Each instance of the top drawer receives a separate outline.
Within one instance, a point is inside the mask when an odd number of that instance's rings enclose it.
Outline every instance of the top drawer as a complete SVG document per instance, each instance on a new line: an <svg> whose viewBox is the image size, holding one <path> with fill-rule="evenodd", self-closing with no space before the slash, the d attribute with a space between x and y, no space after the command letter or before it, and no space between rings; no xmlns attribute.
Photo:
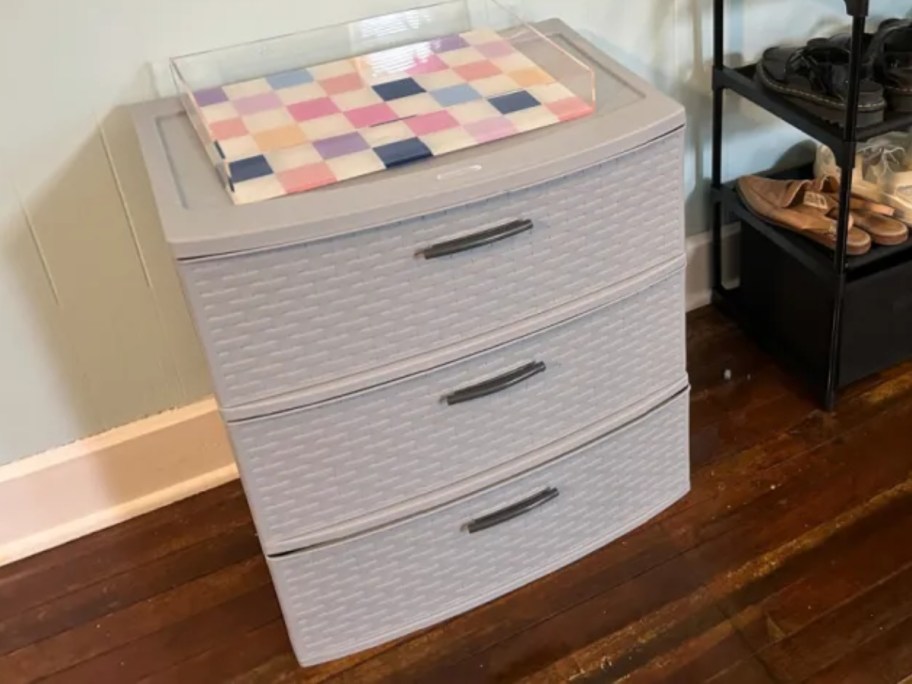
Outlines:
<svg viewBox="0 0 912 684"><path fill-rule="evenodd" d="M508 340L509 328L523 319L552 310L678 256L683 250L683 197L681 176L683 133L677 132L608 162L546 184L501 195L485 201L370 230L292 246L180 262L180 270L199 332L205 344L220 403L231 407L398 365L395 376L422 370L407 366L410 359L433 351L435 366L463 355L460 343L501 329ZM485 245L459 240L520 220L534 227ZM433 246L449 242L461 250L446 255L424 254ZM365 377L363 387L378 380Z"/></svg>

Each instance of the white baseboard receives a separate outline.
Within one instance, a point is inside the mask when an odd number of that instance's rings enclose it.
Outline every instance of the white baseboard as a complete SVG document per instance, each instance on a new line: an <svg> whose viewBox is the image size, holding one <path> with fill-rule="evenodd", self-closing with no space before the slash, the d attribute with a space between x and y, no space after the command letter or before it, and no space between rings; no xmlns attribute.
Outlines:
<svg viewBox="0 0 912 684"><path fill-rule="evenodd" d="M232 480L237 473L228 439L213 398L135 422L93 437L0 467L0 566L121 522Z"/></svg>
<svg viewBox="0 0 912 684"><path fill-rule="evenodd" d="M686 303L688 311L706 306L711 303L711 266L712 262L711 251L712 241L710 232L705 232L688 238L686 243L687 263ZM724 272L726 287L737 281L737 264L738 234L735 229L729 228L723 231L722 249L723 253L723 262L727 267Z"/></svg>
<svg viewBox="0 0 912 684"><path fill-rule="evenodd" d="M120 427L105 433L0 467L0 566L9 563L121 522L230 481L237 477L232 451L214 400L209 399ZM710 239L707 233L688 238L687 308L698 308L710 303ZM732 234L726 232L726 254L735 249Z"/></svg>

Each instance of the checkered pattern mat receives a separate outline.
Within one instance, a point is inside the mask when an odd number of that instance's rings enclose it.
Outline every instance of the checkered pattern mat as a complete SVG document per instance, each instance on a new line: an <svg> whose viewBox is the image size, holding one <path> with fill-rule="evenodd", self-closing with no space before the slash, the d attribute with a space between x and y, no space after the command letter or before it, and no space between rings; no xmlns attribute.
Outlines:
<svg viewBox="0 0 912 684"><path fill-rule="evenodd" d="M570 91L494 31L483 29L371 54L194 92L192 100L200 119L196 122L227 182L234 202L243 204L304 191L585 116L593 111L592 105Z"/></svg>

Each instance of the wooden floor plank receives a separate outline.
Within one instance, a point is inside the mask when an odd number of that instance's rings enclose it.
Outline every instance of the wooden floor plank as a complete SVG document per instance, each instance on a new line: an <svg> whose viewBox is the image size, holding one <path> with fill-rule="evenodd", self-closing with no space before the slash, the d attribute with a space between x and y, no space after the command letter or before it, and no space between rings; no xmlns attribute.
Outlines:
<svg viewBox="0 0 912 684"><path fill-rule="evenodd" d="M845 653L850 652L859 644L863 644L912 617L912 568L907 568L853 599L829 612L792 636L777 642L759 652L760 657L778 680L785 682L801 682L839 661Z"/></svg>
<svg viewBox="0 0 912 684"><path fill-rule="evenodd" d="M241 639L229 638L224 645L190 659L184 660L167 669L140 680L149 684L200 684L204 682L224 682L241 677L261 663L290 648L286 631L282 620L277 620L244 634ZM296 677L301 673L296 669L290 673L292 677Z"/></svg>
<svg viewBox="0 0 912 684"><path fill-rule="evenodd" d="M907 372L887 378L888 393L879 385L862 392L856 389L844 399L837 415L826 414L791 393L754 411L740 406L723 408L709 425L702 428L695 426L691 436L694 467L694 491L689 503L709 500L710 507L719 495L740 499L744 486L752 486L758 476L765 486L774 487L795 476L795 470L771 470L780 464L824 446L889 410L908 405L912 394L912 366ZM752 438L748 443L740 442L738 426L746 424L752 425ZM766 424L766 430L760 433L758 426Z"/></svg>
<svg viewBox="0 0 912 684"><path fill-rule="evenodd" d="M912 549L906 540L912 527L912 500L908 496L895 500L835 534L819 546L808 548L790 557L775 569L749 582L740 589L720 598L719 603L754 652L760 651L799 632L816 621L827 624L827 614L835 608L852 600L896 571L912 564Z"/></svg>
<svg viewBox="0 0 912 684"><path fill-rule="evenodd" d="M133 682L169 669L169 664L189 660L222 644L226 635L244 634L280 620L280 610L272 587L266 584L250 592L231 599L209 610L180 621L170 626L147 635L55 674L51 679L62 684L77 684L81 682L105 682L124 681Z"/></svg>
<svg viewBox="0 0 912 684"><path fill-rule="evenodd" d="M708 309L689 315L688 342L692 392L693 492L657 519L569 567L466 614L393 643L313 668L300 669L295 663L240 487L231 484L0 570L0 682L165 682L277 684L288 682L577 682L764 684L797 681L896 684L912 676L912 398L912 364L900 366L854 386L842 397L836 414L820 411L803 388L715 311Z"/></svg>
<svg viewBox="0 0 912 684"><path fill-rule="evenodd" d="M751 659L741 661L732 667L722 671L704 681L708 684L778 684L777 680L770 674L763 663L755 657Z"/></svg>
<svg viewBox="0 0 912 684"><path fill-rule="evenodd" d="M682 681L702 682L742 661L751 659L753 655L738 632L721 611L712 606L687 616L679 623L656 639L646 640L617 660L604 658L598 670L587 672L577 663L584 675L577 679L582 682L624 682L628 684L643 684L675 680Z"/></svg>
<svg viewBox="0 0 912 684"><path fill-rule="evenodd" d="M229 529L225 533L122 573L70 592L49 603L45 603L0 619L0 655L48 638L76 627L81 623L98 619L223 568L260 554L260 547L252 526L245 525Z"/></svg>
<svg viewBox="0 0 912 684"><path fill-rule="evenodd" d="M835 535L821 545L796 555L776 570L738 592L724 598L721 602L753 649L759 650L796 633L834 608L851 600L896 572L912 565L912 544L908 544L912 521L912 495L906 495Z"/></svg>
<svg viewBox="0 0 912 684"><path fill-rule="evenodd" d="M739 381L746 379L760 368L774 365L772 360L755 345L745 340L742 334L735 328L724 324L703 335L699 334L699 324L690 323L688 327L688 370L695 395L699 396L707 389L717 385L724 380L725 394L729 394Z"/></svg>
<svg viewBox="0 0 912 684"><path fill-rule="evenodd" d="M181 585L154 598L82 624L70 630L16 650L0 658L0 672L4 673L4 684L32 681L36 678L49 676L178 622L230 600L235 596L266 584L269 580L265 562L260 556L255 557Z"/></svg>
<svg viewBox="0 0 912 684"><path fill-rule="evenodd" d="M769 511L778 510L783 513L783 524L792 524L797 517L807 526L827 519L832 514L904 480L910 466L910 459L897 457L906 449L907 438L902 431L890 428L912 419L912 398L906 396L900 401L880 405L880 410L869 416L867 411L858 411L857 421L849 422L847 413L840 432L819 431L816 420L809 420L781 435L731 457L725 463L698 471L694 476L694 491L688 501L697 503L663 525L686 545L692 545L690 538L695 534L700 543L727 535L736 543L762 545L763 540L785 532L768 525ZM722 553L731 553L733 549L727 540L714 546ZM866 454L866 468L858 467L858 452ZM816 442L809 439L808 432L814 434ZM912 392L912 378L910 374L910 396Z"/></svg>
<svg viewBox="0 0 912 684"><path fill-rule="evenodd" d="M234 527L251 525L249 510L238 482L227 485L133 520L3 568L0 572L0 602L5 614L18 613L104 579L129 570L224 533Z"/></svg>
<svg viewBox="0 0 912 684"><path fill-rule="evenodd" d="M882 631L870 640L843 654L840 659L808 680L814 684L840 684L846 682L870 682L878 684L892 684L905 680L912 675L912 617L887 630Z"/></svg>

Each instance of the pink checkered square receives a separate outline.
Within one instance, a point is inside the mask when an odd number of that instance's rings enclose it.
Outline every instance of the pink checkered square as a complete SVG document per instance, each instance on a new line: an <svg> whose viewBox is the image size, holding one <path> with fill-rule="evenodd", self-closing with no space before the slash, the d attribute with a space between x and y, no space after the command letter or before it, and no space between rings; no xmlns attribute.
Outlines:
<svg viewBox="0 0 912 684"><path fill-rule="evenodd" d="M239 114L244 115L248 115L267 110L282 107L283 104L275 92L268 92L240 98L233 101L234 106Z"/></svg>
<svg viewBox="0 0 912 684"><path fill-rule="evenodd" d="M416 58L414 65L406 69L406 73L413 76L434 73L449 69L449 67L436 53L425 57Z"/></svg>
<svg viewBox="0 0 912 684"><path fill-rule="evenodd" d="M238 137L249 134L247 128L241 118L235 118L214 122L209 124L209 130L214 139L220 141Z"/></svg>
<svg viewBox="0 0 912 684"><path fill-rule="evenodd" d="M398 116L386 102L373 105L358 108L345 112L345 115L352 124L357 128L367 128L398 119Z"/></svg>
<svg viewBox="0 0 912 684"><path fill-rule="evenodd" d="M507 119L503 117L495 117L464 125L466 129L480 144L500 139L514 135L518 132L514 125Z"/></svg>
<svg viewBox="0 0 912 684"><path fill-rule="evenodd" d="M331 115L339 112L338 107L332 99L325 97L292 104L288 106L288 110L296 121L306 121Z"/></svg>
<svg viewBox="0 0 912 684"><path fill-rule="evenodd" d="M557 116L563 122L577 119L592 113L593 109L592 105L578 97L571 97L544 105Z"/></svg>
<svg viewBox="0 0 912 684"><path fill-rule="evenodd" d="M337 179L331 168L324 162L319 162L277 173L278 179L287 193L296 193L335 183Z"/></svg>
<svg viewBox="0 0 912 684"><path fill-rule="evenodd" d="M448 112L443 110L436 112L416 116L405 121L405 122L414 133L419 136L438 132L460 126L459 122Z"/></svg>
<svg viewBox="0 0 912 684"><path fill-rule="evenodd" d="M364 85L362 78L357 72L319 80L319 83L330 96L362 89Z"/></svg>
<svg viewBox="0 0 912 684"><path fill-rule="evenodd" d="M468 81L478 80L495 76L503 73L496 65L489 61L479 61L454 67L454 71L460 76Z"/></svg>

